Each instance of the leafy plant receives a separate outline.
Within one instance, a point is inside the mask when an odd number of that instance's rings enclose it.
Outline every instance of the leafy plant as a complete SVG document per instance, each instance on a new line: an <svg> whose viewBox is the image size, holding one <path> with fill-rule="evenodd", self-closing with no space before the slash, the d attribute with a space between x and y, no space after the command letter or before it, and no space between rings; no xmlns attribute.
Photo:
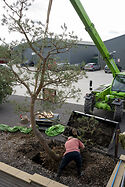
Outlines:
<svg viewBox="0 0 125 187"><path fill-rule="evenodd" d="M10 71L7 67L0 66L0 104L6 101L7 97L12 94L13 88L12 90L13 84L13 80L12 75Z"/></svg>

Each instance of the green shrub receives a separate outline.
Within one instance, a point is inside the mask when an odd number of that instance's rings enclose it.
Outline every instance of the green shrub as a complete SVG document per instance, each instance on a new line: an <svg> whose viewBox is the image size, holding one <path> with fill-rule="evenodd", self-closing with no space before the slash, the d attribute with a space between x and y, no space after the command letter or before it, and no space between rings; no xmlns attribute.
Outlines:
<svg viewBox="0 0 125 187"><path fill-rule="evenodd" d="M12 85L13 81L12 76L10 71L9 68L0 66L0 104L4 102L5 102L5 101L7 97L7 96L11 95L13 90L12 88L13 84Z"/></svg>

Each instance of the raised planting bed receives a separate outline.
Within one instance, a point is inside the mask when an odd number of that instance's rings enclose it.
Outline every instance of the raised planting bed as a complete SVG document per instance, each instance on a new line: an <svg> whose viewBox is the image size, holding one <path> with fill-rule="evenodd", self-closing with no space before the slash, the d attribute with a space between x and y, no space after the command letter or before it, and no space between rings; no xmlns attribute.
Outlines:
<svg viewBox="0 0 125 187"><path fill-rule="evenodd" d="M65 169L61 177L59 182L69 186L70 187L81 187L85 186L88 187L92 186L93 187L97 187L101 186L102 187L106 186L108 182L116 164L117 160L113 156L107 154L107 151L114 137L115 132L118 127L118 123L111 121L101 119L75 111L71 115L69 121L63 134L59 136L58 141L55 136L54 138L50 137L45 137L51 149L60 156L60 160L61 159L65 151L64 145L71 127L77 128L79 133L79 137L85 145L85 149L81 152L82 160L82 167L83 175L79 180L77 177L76 166L74 162L69 163L69 164ZM10 165L27 172L31 174L36 173L52 179L56 180L57 171L60 161L51 160L36 137L34 136L32 132L28 134L24 134L20 132L14 133L4 132L0 132L1 147L0 148L0 161L4 162ZM45 136L45 134L42 130L43 136Z"/></svg>
<svg viewBox="0 0 125 187"><path fill-rule="evenodd" d="M1 144L0 149L0 161L4 162L12 166L32 174L36 173L52 179L56 181L56 175L60 160L59 162L50 160L50 159L43 148L40 144L40 143L37 139L32 133L28 134L24 134L20 132L14 133L4 132L0 132L0 140ZM91 150L93 149L88 149L88 147L86 144L86 148L81 153L83 162L82 165L82 170L84 174L79 180L77 177L76 166L74 162L71 162L65 169L61 177L59 182L60 182L71 187L84 187L82 186L91 187L89 186L96 187L102 187L106 186L116 164L116 163L115 159L110 156ZM55 140L50 140L48 136L48 139L45 140L49 142L49 145L53 151L60 155L60 159L61 158L65 151L64 144L64 142Z"/></svg>

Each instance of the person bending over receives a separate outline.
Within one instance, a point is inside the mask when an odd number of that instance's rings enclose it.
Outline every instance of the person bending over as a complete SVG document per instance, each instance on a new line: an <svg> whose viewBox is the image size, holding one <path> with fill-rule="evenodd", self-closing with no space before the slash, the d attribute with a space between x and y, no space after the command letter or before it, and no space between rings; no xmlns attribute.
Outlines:
<svg viewBox="0 0 125 187"><path fill-rule="evenodd" d="M76 164L77 168L77 171L78 177L81 177L81 170L82 160L80 152L80 148L83 149L85 148L84 144L77 138L77 131L76 129L72 129L69 134L70 136L69 135L68 139L65 144L65 150L66 150L60 163L57 174L57 178L58 180L62 173L62 172L66 166L67 166L70 161L74 160Z"/></svg>

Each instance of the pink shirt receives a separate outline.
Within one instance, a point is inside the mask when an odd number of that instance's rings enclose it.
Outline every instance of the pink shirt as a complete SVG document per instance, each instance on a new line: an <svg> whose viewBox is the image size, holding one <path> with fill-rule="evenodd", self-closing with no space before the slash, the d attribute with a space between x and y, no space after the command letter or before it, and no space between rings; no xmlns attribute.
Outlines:
<svg viewBox="0 0 125 187"><path fill-rule="evenodd" d="M84 148L85 147L83 143L78 139L77 138L69 137L65 144L66 153L65 151L64 156L65 154L73 151L77 151L80 152L80 148Z"/></svg>

